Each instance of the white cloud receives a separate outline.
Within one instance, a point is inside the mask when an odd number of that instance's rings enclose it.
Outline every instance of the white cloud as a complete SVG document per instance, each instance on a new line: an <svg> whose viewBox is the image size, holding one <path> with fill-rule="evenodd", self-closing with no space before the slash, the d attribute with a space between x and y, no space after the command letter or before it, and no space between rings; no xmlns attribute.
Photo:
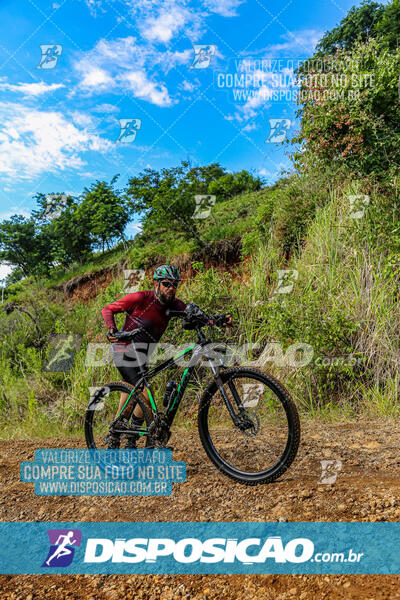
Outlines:
<svg viewBox="0 0 400 600"><path fill-rule="evenodd" d="M179 86L182 90L190 92L192 92L196 87L194 84L186 80L184 80L180 86Z"/></svg>
<svg viewBox="0 0 400 600"><path fill-rule="evenodd" d="M59 112L33 109L22 104L12 104L0 103L0 173L15 180L29 180L43 173L55 172L78 168L87 164L80 154L90 150L105 153L115 147L111 142L90 133L85 129L80 129L64 115Z"/></svg>
<svg viewBox="0 0 400 600"><path fill-rule="evenodd" d="M244 91L251 91L246 102L237 105L237 110L233 116L224 117L228 120L235 120L241 123L257 117L262 109L270 108L274 99L274 93L287 92L293 92L294 88L295 76L293 68L284 67L286 63L282 59L282 66L271 71L257 70L251 71L252 78L260 83L256 86ZM285 57L291 53L300 58L303 54L311 55L323 32L312 29L285 33L282 37L285 41L281 43L270 45L263 49L256 52L254 56L249 59L249 65L253 61L264 60L269 67L279 61L273 61L283 52ZM255 127L246 125L242 130L249 131ZM292 62L296 65L296 61L292 58Z"/></svg>
<svg viewBox="0 0 400 600"><path fill-rule="evenodd" d="M249 120L257 117L260 113L260 109L266 109L271 107L271 103L267 101L269 88L265 86L261 86L257 91L256 89L254 95L249 97L249 99L242 105L238 105L237 110L233 117L227 118L227 120L235 120L239 122L245 122ZM249 130L248 128L243 130Z"/></svg>
<svg viewBox="0 0 400 600"><path fill-rule="evenodd" d="M79 126L85 127L89 127L93 125L93 120L91 116L87 113L83 113L77 110L70 112L70 114L71 118L74 123Z"/></svg>
<svg viewBox="0 0 400 600"><path fill-rule="evenodd" d="M127 224L127 225L124 232L125 236L129 239L134 237L136 235L142 231L143 227L141 223L139 222L131 222Z"/></svg>
<svg viewBox="0 0 400 600"><path fill-rule="evenodd" d="M124 85L130 89L136 97L142 99L147 100L153 104L160 106L167 106L173 103L169 96L167 88L163 85L157 85L148 79L146 75L143 71L132 71L125 73L122 79Z"/></svg>
<svg viewBox="0 0 400 600"><path fill-rule="evenodd" d="M249 98L246 102L243 107L239 107L239 110L242 112L244 119L248 119L253 118L257 116L257 111L265 102L266 95L268 92L268 88L265 86L260 86L260 88L255 91L254 95Z"/></svg>
<svg viewBox="0 0 400 600"><path fill-rule="evenodd" d="M267 46L264 50L264 52L273 53L271 54L284 52L287 53L296 53L298 56L309 55L314 51L315 47L321 38L324 32L319 30L311 29L306 30L301 30L289 32L286 33L281 36L284 41L280 43Z"/></svg>
<svg viewBox="0 0 400 600"><path fill-rule="evenodd" d="M168 43L184 26L187 22L191 20L191 14L186 8L176 5L167 9L161 10L157 16L149 16L140 26L141 36L151 42L155 42Z"/></svg>
<svg viewBox="0 0 400 600"><path fill-rule="evenodd" d="M283 68L281 72L256 70L251 72L252 77L252 81L258 83L252 87L242 89L246 92L251 92L245 103L237 105L237 111L233 116L225 117L229 120L235 120L239 122L244 122L257 117L262 109L264 110L271 107L276 93L293 91L294 71L291 69ZM256 129L255 125L251 129ZM244 128L249 131L250 129Z"/></svg>
<svg viewBox="0 0 400 600"><path fill-rule="evenodd" d="M87 68L83 74L83 78L81 82L81 86L85 88L90 88L95 89L98 91L111 88L114 86L114 82L112 78L105 70L94 67L96 66L87 65Z"/></svg>
<svg viewBox="0 0 400 600"><path fill-rule="evenodd" d="M207 8L207 0L200 0L196 8L186 0L85 0L94 13L99 9L106 7L112 2L120 5L120 12L129 11L129 21L135 22L143 39L153 44L164 44L183 33L190 39L194 40L200 38L205 29L205 20L214 12L219 12L218 5L223 4L224 0L217 0L211 3L217 5L217 10ZM227 4L238 4L238 0L225 0ZM228 16L226 9L223 16ZM127 25L127 20L121 19Z"/></svg>
<svg viewBox="0 0 400 600"><path fill-rule="evenodd" d="M258 170L256 174L267 179L267 184L269 185L273 183L283 175L286 171L290 170L291 166L288 162L280 161L278 163L274 163L274 170L268 170L263 167Z"/></svg>
<svg viewBox="0 0 400 600"><path fill-rule="evenodd" d="M5 263L0 263L0 282L1 282L12 272L13 268L9 266Z"/></svg>
<svg viewBox="0 0 400 600"><path fill-rule="evenodd" d="M242 4L243 0L206 0L205 5L210 11L218 14L225 17L233 17L238 16L236 10L239 5Z"/></svg>
<svg viewBox="0 0 400 600"><path fill-rule="evenodd" d="M110 40L100 39L93 49L86 53L74 63L74 69L81 78L80 87L90 93L121 90L132 93L135 97L146 100L159 106L170 106L173 102L165 85L150 77L147 72L160 60L159 53L149 46L138 44L136 38L132 36ZM157 70L167 70L175 64L187 62L187 52L166 52L161 57L161 68Z"/></svg>
<svg viewBox="0 0 400 600"><path fill-rule="evenodd" d="M129 36L112 40L104 39L98 41L92 50L81 55L73 66L80 78L79 89L89 94L107 91L115 92L126 91L133 92L136 97L160 106L169 106L174 103L166 84L160 77L179 65L190 66L193 58L193 48L188 48L182 52L169 50L168 45L182 35L193 43L201 39L207 31L206 26L206 19L216 14L225 17L237 17L236 10L244 0L201 0L196 7L190 6L186 0L85 0L88 7L95 14L111 3L119 5L122 11L127 10L129 14L129 21L136 23L139 37ZM187 83L186 91L193 91L193 86L190 90Z"/></svg>
<svg viewBox="0 0 400 600"><path fill-rule="evenodd" d="M187 65L191 64L193 57L193 49L191 48L180 52L177 51L173 52L170 51L158 52L157 55L154 51L154 58L150 59L155 62L151 65L159 65L159 67L164 73L168 73L171 69L178 65Z"/></svg>
<svg viewBox="0 0 400 600"><path fill-rule="evenodd" d="M200 38L206 27L205 20L215 14L225 17L235 17L239 15L236 10L245 0L199 0L196 6L186 0L85 0L94 15L97 10L107 6L110 2L120 3L122 9L128 7L132 17L139 25L142 37L153 42L164 43L168 42L174 37L184 31L189 38L193 40Z"/></svg>
<svg viewBox="0 0 400 600"><path fill-rule="evenodd" d="M101 12L105 12L105 11L102 5L103 5L103 0L85 0L85 2L89 9L91 13L94 17L97 16L97 11Z"/></svg>
<svg viewBox="0 0 400 600"><path fill-rule="evenodd" d="M119 112L120 108L111 104L105 103L93 107L92 111L98 113L108 113Z"/></svg>
<svg viewBox="0 0 400 600"><path fill-rule="evenodd" d="M9 219L14 215L21 215L26 218L28 218L31 216L31 212L29 208L28 207L12 206L6 211L2 212L0 212L0 221Z"/></svg>
<svg viewBox="0 0 400 600"><path fill-rule="evenodd" d="M38 96L65 87L65 84L46 84L45 82L33 83L26 83L10 84L3 81L0 85L0 89L8 90L12 92L22 93L26 96Z"/></svg>
<svg viewBox="0 0 400 600"><path fill-rule="evenodd" d="M244 131L251 131L257 129L257 127L255 123L253 121L253 123L245 125L242 129Z"/></svg>

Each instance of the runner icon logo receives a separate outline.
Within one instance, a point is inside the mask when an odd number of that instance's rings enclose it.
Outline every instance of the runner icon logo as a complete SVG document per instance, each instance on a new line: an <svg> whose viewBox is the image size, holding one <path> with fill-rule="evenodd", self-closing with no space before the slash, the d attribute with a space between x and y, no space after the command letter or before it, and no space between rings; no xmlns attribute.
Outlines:
<svg viewBox="0 0 400 600"><path fill-rule="evenodd" d="M75 550L74 546L79 548L82 538L82 532L77 529L52 529L47 531L49 538L50 546L48 554L44 562L41 566L44 567L66 567L71 564L74 556Z"/></svg>

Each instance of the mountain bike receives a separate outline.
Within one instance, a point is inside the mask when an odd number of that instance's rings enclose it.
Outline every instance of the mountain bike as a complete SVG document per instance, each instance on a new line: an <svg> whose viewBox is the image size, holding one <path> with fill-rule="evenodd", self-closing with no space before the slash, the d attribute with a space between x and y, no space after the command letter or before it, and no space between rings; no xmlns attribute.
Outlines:
<svg viewBox="0 0 400 600"><path fill-rule="evenodd" d="M87 409L85 421L85 436L88 449L106 448L106 437L112 425L115 434L116 413L121 392L129 394L127 401L132 403L132 416L135 406L139 404L145 418L142 425L131 425L130 429L117 432L127 440L132 436L139 440L136 447L165 448L170 435L171 427L195 368L203 359L210 365L212 376L202 394L199 404L197 421L200 440L208 457L223 474L242 484L251 485L271 483L281 476L289 467L296 456L300 439L300 424L297 409L285 387L272 376L257 369L245 366L230 367L225 364L226 343L214 344L202 333L205 326L223 326L224 315L210 317L191 303L184 311L170 311L171 316L184 319L184 329L194 329L197 333L197 341L176 355L150 369L144 367L140 360L141 377L135 386L119 381L109 383L97 389L91 398ZM179 384L168 382L163 400L163 411L158 408L151 391L150 380L182 359L189 359ZM127 332L118 332L113 335L119 340L132 341L142 328ZM147 389L151 410L138 392ZM196 307L193 316L188 315L188 307Z"/></svg>

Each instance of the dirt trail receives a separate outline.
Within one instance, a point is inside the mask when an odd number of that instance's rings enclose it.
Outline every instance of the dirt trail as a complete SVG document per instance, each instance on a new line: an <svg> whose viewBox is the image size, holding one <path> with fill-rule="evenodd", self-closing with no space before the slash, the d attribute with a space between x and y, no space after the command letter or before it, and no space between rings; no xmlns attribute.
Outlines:
<svg viewBox="0 0 400 600"><path fill-rule="evenodd" d="M201 446L196 432L181 432L170 439L175 448L173 455L174 460L185 460L187 464L187 483L175 485L171 497L40 497L34 495L33 484L19 482L19 463L23 460L33 460L35 448L64 448L85 447L83 442L67 438L47 440L0 442L0 471L2 483L0 491L0 521L171 521L173 515L179 515L180 521L383 521L400 521L400 479L399 424L393 421L365 422L348 424L323 425L314 423L303 426L302 441L298 456L290 469L279 481L267 486L248 487L237 484L219 473L208 460ZM48 575L43 576L0 576L1 600L71 599L112 600L120 597L165 600L172 598L204 600L219 599L296 599L320 598L400 599L400 576L272 576L140 576L136 575L118 576L76 576ZM342 469L333 485L320 484L321 461L326 459L342 460Z"/></svg>

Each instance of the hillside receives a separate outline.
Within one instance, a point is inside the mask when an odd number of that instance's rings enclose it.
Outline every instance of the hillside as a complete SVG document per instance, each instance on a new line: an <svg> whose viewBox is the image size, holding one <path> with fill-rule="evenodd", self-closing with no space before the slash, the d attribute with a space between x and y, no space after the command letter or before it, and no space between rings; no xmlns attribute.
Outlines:
<svg viewBox="0 0 400 600"><path fill-rule="evenodd" d="M55 3L44 12L34 4L16 18L9 6L2 9L8 37L0 87L3 94L3 196L8 203L0 225L0 270L4 275L0 307L0 523L22 535L5 540L0 600L117 600L221 600L400 599L395 523L399 522L400 308L400 0L359 0L357 6L322 5L245 3L235 0L195 3L104 2L88 0L80 3ZM249 367L220 372L203 357L191 372L189 359L198 333L171 319L149 364L177 358L139 392L120 382L130 375L114 366L102 308L131 292L153 289L153 271L163 263L178 267L182 278L175 297L196 304L209 315L230 314L233 320L203 322L207 338L228 348L225 365ZM153 340L166 315L145 293L142 304L131 303ZM166 281L158 289L173 295ZM40 45L41 63L32 67ZM126 314L114 317L120 329Z"/></svg>
<svg viewBox="0 0 400 600"><path fill-rule="evenodd" d="M131 179L124 192L114 189L115 181L93 183L80 198L56 198L50 208L44 195L38 195L39 208L28 221L18 217L0 225L3 260L15 260L18 266L15 281L6 287L0 313L0 331L3 341L0 358L0 418L3 437L54 435L61 429L70 433L82 433L83 411L88 401L89 388L116 376L113 365L89 366L86 357L89 344L105 344L105 325L101 317L102 307L127 292L124 270L139 270L142 275L138 289L150 289L154 267L165 262L180 267L183 279L178 296L212 313L229 311L233 315L234 328L219 334L242 351L241 362L255 361L287 384L303 418L349 419L364 416L396 417L398 413L400 230L399 173L399 119L398 80L400 53L395 34L400 10L398 1L384 6L368 2L350 11L338 26L322 38L313 57L298 70L302 94L299 101L300 128L292 142L293 173L280 178L273 187L265 187L261 179L244 170L231 174L217 163L195 168L188 162L157 172L149 168ZM72 334L73 366L62 372L42 371L61 334ZM162 341L178 345L192 339L190 332L182 332L177 323L171 323ZM142 228L132 241L124 238L124 227L133 215L141 215ZM206 216L196 218L195 194L216 199ZM194 416L193 406L181 424L191 426ZM159 377L160 387L167 380Z"/></svg>
<svg viewBox="0 0 400 600"><path fill-rule="evenodd" d="M382 264L382 254L364 241L375 233L368 230L375 225L374 207L387 200L385 195L373 194L363 219L353 219L348 209L349 197L360 189L356 181L335 189L304 177L293 176L257 193L243 194L215 205L208 223L202 222L207 241L204 248L191 250L185 242L161 230L142 234L126 249L119 247L87 265L52 279L24 280L12 286L2 308L0 326L3 338L0 373L2 393L2 436L53 435L61 428L72 433L81 431L89 387L114 378L117 370L111 365L86 367L85 358L89 343L105 343L106 328L100 313L102 306L124 295L124 269L142 269L146 272L139 289L149 289L154 265L168 261L180 267L184 279L178 295L186 301L194 301L209 312L232 311L235 327L224 335L231 345L258 344L259 348L243 357L243 361L255 360L264 349L263 367L273 372L286 383L304 417L353 418L359 414L397 416L397 341L392 334L398 323L396 307L398 283L395 270ZM83 337L71 369L61 373L42 372L42 368L49 354L52 334L77 333ZM190 332L182 332L178 324L171 323L163 340L178 345L190 339ZM294 288L288 293L278 293L278 269L289 270ZM285 352L295 344L300 344L300 353L284 360Z"/></svg>

